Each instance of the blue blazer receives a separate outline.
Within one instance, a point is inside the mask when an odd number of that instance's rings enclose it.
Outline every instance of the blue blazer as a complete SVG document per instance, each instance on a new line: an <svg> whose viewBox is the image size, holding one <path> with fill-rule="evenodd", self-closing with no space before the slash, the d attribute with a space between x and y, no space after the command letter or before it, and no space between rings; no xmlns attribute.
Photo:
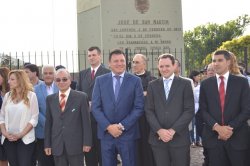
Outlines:
<svg viewBox="0 0 250 166"><path fill-rule="evenodd" d="M44 139L44 132L46 116L46 99L48 95L47 92L46 88L46 84L43 82L34 87L34 90L37 96L38 103L39 107L39 114L38 123L35 129L35 132L36 138L43 139ZM53 93L57 93L59 91L58 87L54 84L53 89Z"/></svg>
<svg viewBox="0 0 250 166"><path fill-rule="evenodd" d="M96 120L98 124L98 139L111 140L115 139L107 132L107 127L111 124L116 124L121 123L125 128L125 130L121 136L116 139L127 140L134 140L140 137L138 125L138 118L143 114L144 108L144 103L143 90L140 78L129 73L125 73L120 89L119 94L117 101L115 101L113 86L113 82L112 73L107 73L107 74L97 77L94 87L92 98L92 113Z"/></svg>

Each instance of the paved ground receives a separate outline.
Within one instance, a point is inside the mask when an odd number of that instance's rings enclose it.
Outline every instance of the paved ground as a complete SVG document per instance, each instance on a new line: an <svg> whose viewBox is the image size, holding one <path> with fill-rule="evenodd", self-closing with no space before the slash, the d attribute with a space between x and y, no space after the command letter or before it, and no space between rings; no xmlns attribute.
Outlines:
<svg viewBox="0 0 250 166"><path fill-rule="evenodd" d="M203 154L203 148L201 147L194 147L196 148L191 148L191 162L190 166L202 166L203 160L204 159Z"/></svg>
<svg viewBox="0 0 250 166"><path fill-rule="evenodd" d="M203 148L201 147L196 147L194 148L190 148L191 157L191 161L190 166L202 166L203 160L204 159L203 154ZM120 163L118 166L122 166Z"/></svg>

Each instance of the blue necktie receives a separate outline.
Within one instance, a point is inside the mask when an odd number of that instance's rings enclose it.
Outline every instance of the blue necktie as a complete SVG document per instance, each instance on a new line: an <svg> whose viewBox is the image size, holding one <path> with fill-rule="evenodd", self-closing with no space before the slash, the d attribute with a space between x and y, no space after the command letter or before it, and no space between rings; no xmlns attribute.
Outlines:
<svg viewBox="0 0 250 166"><path fill-rule="evenodd" d="M120 80L121 76L117 75L113 76L116 78L115 89L115 100L117 101L118 96L120 88Z"/></svg>
<svg viewBox="0 0 250 166"><path fill-rule="evenodd" d="M170 89L168 84L170 80L171 79L165 79L164 82L165 86L164 87L166 99L167 101L169 93Z"/></svg>

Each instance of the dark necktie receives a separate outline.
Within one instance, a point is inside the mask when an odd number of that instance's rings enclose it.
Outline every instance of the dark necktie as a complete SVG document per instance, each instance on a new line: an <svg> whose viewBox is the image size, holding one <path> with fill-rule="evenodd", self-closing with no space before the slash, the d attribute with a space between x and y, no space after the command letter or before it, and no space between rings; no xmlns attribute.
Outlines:
<svg viewBox="0 0 250 166"><path fill-rule="evenodd" d="M91 73L91 78L93 81L95 74L95 70L93 69Z"/></svg>
<svg viewBox="0 0 250 166"><path fill-rule="evenodd" d="M117 75L113 76L116 78L115 89L115 94L114 92L115 96L115 100L117 101L118 96L120 88L120 80L121 76Z"/></svg>
<svg viewBox="0 0 250 166"><path fill-rule="evenodd" d="M224 123L224 113L223 115L224 111L225 95L225 91L224 82L224 78L225 77L221 76L219 77L221 81L219 87L220 102L221 107L222 119L222 126Z"/></svg>

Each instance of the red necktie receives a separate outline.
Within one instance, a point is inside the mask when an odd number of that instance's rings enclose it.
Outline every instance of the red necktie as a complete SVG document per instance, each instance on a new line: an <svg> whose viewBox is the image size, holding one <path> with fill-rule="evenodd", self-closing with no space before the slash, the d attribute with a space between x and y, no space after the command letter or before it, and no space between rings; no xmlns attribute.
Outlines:
<svg viewBox="0 0 250 166"><path fill-rule="evenodd" d="M66 103L66 98L65 100L66 95L65 94L61 94L60 97L60 107L62 112L64 112L65 107Z"/></svg>
<svg viewBox="0 0 250 166"><path fill-rule="evenodd" d="M91 73L91 78L93 81L95 74L95 70L93 69Z"/></svg>
<svg viewBox="0 0 250 166"><path fill-rule="evenodd" d="M221 106L222 118L222 126L224 123L224 114L223 116L224 110L225 96L225 91L224 82L224 78L225 77L221 76L219 77L221 81L219 87L220 102Z"/></svg>

